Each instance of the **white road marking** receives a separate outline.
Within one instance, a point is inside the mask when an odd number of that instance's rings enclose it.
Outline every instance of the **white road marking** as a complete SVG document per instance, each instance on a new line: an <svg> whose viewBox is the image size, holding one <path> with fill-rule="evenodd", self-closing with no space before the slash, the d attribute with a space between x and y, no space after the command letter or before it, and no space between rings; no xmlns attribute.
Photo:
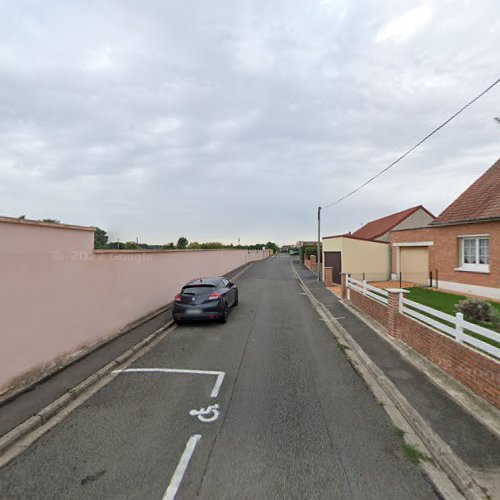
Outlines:
<svg viewBox="0 0 500 500"><path fill-rule="evenodd" d="M200 421L205 423L209 423L214 421L218 419L219 413L219 404L214 404L216 405L209 406L205 409L204 407L199 410L193 409L188 413L192 416L197 416ZM211 416L207 416L211 414Z"/></svg>
<svg viewBox="0 0 500 500"><path fill-rule="evenodd" d="M217 376L215 384L210 395L213 398L217 397L225 376L225 372L217 371L194 370L182 369L154 368L131 368L129 369L119 370L115 370L111 373L136 373L149 372L172 373L190 374L211 375Z"/></svg>
<svg viewBox="0 0 500 500"><path fill-rule="evenodd" d="M176 494L181 483L189 462L197 444L202 436L197 434L190 437L186 445L183 453L171 479L170 483L163 497L163 500L174 500Z"/></svg>

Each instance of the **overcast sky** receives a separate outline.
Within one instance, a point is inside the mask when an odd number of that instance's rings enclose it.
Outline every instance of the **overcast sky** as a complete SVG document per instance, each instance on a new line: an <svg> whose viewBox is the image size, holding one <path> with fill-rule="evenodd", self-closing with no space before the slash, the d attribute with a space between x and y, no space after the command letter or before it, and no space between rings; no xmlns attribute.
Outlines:
<svg viewBox="0 0 500 500"><path fill-rule="evenodd" d="M231 1L117 0L113 1L49 0L0 0L0 215L55 218L67 223L100 226L119 239L163 244L184 235L191 241L253 242L271 240L284 243L315 237L316 207L330 203L372 176L500 76L500 3L496 0L467 1L243 0ZM500 156L500 125L492 119L500 114L500 85L410 157L349 200L324 212L324 235L355 230L371 219L420 204L437 214Z"/></svg>

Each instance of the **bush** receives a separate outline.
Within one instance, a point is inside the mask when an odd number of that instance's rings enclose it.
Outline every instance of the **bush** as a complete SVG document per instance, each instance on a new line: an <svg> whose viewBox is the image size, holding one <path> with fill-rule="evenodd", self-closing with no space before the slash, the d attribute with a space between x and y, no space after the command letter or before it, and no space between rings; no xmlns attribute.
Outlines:
<svg viewBox="0 0 500 500"><path fill-rule="evenodd" d="M478 321L496 324L500 321L500 319L497 314L494 307L488 302L480 299L469 298L458 302L455 306L457 311L463 313L466 320Z"/></svg>
<svg viewBox="0 0 500 500"><path fill-rule="evenodd" d="M315 246L311 246L309 247L305 247L304 250L304 256L306 259L310 259L310 256L313 255L317 256L317 247ZM321 257L321 246L320 248L320 259Z"/></svg>

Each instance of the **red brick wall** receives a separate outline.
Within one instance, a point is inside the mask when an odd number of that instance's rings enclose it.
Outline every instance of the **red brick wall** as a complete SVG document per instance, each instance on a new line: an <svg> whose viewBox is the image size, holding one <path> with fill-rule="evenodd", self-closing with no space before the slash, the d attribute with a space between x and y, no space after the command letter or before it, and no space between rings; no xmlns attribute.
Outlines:
<svg viewBox="0 0 500 500"><path fill-rule="evenodd" d="M429 248L429 270L439 269L439 280L489 287L500 287L500 221L495 222L488 222L426 228L391 232L391 243L404 242L433 241L434 245ZM469 234L488 234L490 241L489 245L490 253L490 274L456 271L453 269L459 266L459 242L457 237ZM392 258L392 270L396 273L396 251L393 247Z"/></svg>
<svg viewBox="0 0 500 500"><path fill-rule="evenodd" d="M314 272L318 271L317 270L317 268L315 260L313 261L314 260L304 258L304 265L309 269Z"/></svg>
<svg viewBox="0 0 500 500"><path fill-rule="evenodd" d="M392 302L393 308L396 312L395 321L391 321L388 307L351 289L349 290L350 302L383 326L387 330L392 327L393 335L417 351L491 404L500 409L500 364L488 357L439 333L417 321L398 312L398 303L397 299Z"/></svg>
<svg viewBox="0 0 500 500"><path fill-rule="evenodd" d="M404 315L398 315L398 338L416 350L473 391L496 407L500 409L500 365L493 360L436 332L420 323Z"/></svg>
<svg viewBox="0 0 500 500"><path fill-rule="evenodd" d="M374 299L363 295L351 289L349 290L350 296L350 301L357 307L367 314L384 327L387 328L387 307L383 304L378 302Z"/></svg>

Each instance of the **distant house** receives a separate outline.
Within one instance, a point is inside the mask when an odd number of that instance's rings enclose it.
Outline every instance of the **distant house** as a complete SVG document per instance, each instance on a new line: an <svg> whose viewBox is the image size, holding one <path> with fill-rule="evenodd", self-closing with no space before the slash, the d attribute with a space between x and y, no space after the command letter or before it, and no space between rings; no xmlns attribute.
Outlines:
<svg viewBox="0 0 500 500"><path fill-rule="evenodd" d="M419 205L369 222L353 233L323 237L323 261L325 267L332 267L332 277L334 283L340 283L340 272L347 272L357 279L365 278L369 280L388 280L391 274L390 234L391 230L421 227L430 223L435 218L425 207Z"/></svg>
<svg viewBox="0 0 500 500"><path fill-rule="evenodd" d="M312 241L298 240L295 245L297 248L304 247L313 246L317 246L317 241Z"/></svg>
<svg viewBox="0 0 500 500"><path fill-rule="evenodd" d="M352 234L353 237L370 240L390 242L390 231L401 229L405 229L425 226L434 220L434 215L427 210L424 206L420 205L374 220L366 224Z"/></svg>
<svg viewBox="0 0 500 500"><path fill-rule="evenodd" d="M396 274L428 273L432 271L434 283L441 288L459 292L500 299L500 159L492 166L454 201L428 226L416 229L395 228L391 233L391 244L393 249L392 264Z"/></svg>

